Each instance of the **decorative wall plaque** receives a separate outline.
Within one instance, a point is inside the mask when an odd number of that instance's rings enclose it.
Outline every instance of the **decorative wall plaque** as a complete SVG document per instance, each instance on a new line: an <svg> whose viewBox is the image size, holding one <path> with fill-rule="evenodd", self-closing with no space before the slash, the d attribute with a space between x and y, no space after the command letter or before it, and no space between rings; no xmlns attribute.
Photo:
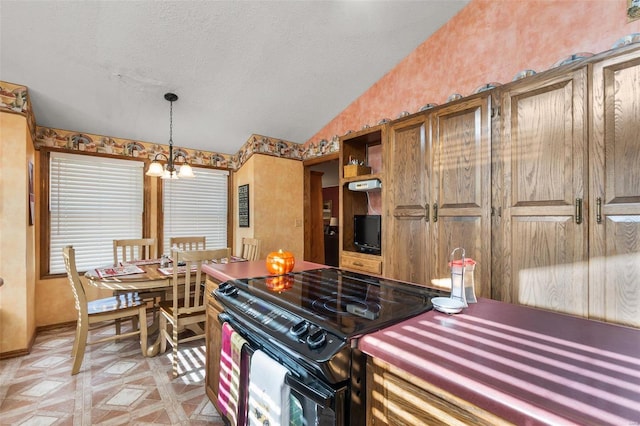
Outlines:
<svg viewBox="0 0 640 426"><path fill-rule="evenodd" d="M248 184L238 186L238 211L239 227L249 227L250 220L249 213L249 184Z"/></svg>

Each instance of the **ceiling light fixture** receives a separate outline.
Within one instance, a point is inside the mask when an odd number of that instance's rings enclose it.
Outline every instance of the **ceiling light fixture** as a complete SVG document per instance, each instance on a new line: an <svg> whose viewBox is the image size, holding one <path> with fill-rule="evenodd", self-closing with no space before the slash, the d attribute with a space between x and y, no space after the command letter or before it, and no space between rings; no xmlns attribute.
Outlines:
<svg viewBox="0 0 640 426"><path fill-rule="evenodd" d="M173 127L172 120L173 115L172 110L173 102L177 101L178 97L175 93L166 93L164 96L165 100L170 101L170 127L169 150L169 155L167 156L163 153L156 154L150 165L146 174L147 176L158 177L165 179L191 178L195 177L192 168L187 162L186 158L182 153L177 153L174 159L173 152L172 127ZM176 166L176 162L181 156L184 162L178 169ZM158 160L163 157L167 162L166 166L163 166Z"/></svg>

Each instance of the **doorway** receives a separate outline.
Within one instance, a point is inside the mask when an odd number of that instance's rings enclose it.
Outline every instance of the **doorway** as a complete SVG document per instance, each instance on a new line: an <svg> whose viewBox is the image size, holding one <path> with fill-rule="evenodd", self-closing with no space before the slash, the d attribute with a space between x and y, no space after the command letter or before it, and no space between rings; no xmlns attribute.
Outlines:
<svg viewBox="0 0 640 426"><path fill-rule="evenodd" d="M339 191L339 154L335 153L318 159L308 160L304 163L304 218L305 222L304 233L305 237L304 260L338 267L339 263L339 225L338 220L340 208Z"/></svg>

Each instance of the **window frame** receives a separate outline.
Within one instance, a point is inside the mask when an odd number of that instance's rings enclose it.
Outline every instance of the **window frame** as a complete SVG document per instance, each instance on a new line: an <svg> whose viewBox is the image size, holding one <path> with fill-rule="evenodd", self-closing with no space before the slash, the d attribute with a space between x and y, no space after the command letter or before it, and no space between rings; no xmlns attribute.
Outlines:
<svg viewBox="0 0 640 426"><path fill-rule="evenodd" d="M39 198L40 228L40 266L39 270L41 279L66 277L66 273L50 273L51 235L50 194L50 175L51 153L56 152L68 154L106 158L141 162L145 163L142 170L146 169L148 161L121 156L108 155L97 153L81 153L73 151L47 149L49 148L41 148L39 173L40 172L41 195ZM143 174L143 193L142 230L142 238L149 238L151 218L151 213L149 208L150 202L150 177Z"/></svg>
<svg viewBox="0 0 640 426"><path fill-rule="evenodd" d="M197 171L199 168L206 169L219 170L228 173L227 180L227 217L226 221L227 225L227 247L234 249L232 242L234 238L233 214L234 210L233 195L232 191L234 179L234 174L232 170L219 167L196 165L192 165L197 180ZM156 193L158 209L157 214L157 247L158 253L164 253L164 207L163 203L164 197L164 186L161 179L158 178ZM208 244L206 248L210 248Z"/></svg>
<svg viewBox="0 0 640 426"><path fill-rule="evenodd" d="M40 279L54 279L66 277L66 273L53 274L49 273L49 268L51 220L50 215L50 164L52 152L62 152L80 155L144 162L144 170L147 170L150 160L142 158L136 158L98 153L79 152L45 147L40 147L39 168L38 166L40 193L37 203L39 216L37 233L39 234L39 271ZM143 191L142 238L153 238L152 232L154 221L158 253L162 253L164 236L163 229L164 222L163 205L163 187L161 179L147 176L145 172L143 179ZM197 168L215 169L228 172L227 203L227 246L233 249L234 234L233 217L235 209L233 201L233 191L235 176L233 170L221 167L198 165ZM156 214L152 215L152 205L155 200ZM154 192L152 183L154 179L156 187Z"/></svg>

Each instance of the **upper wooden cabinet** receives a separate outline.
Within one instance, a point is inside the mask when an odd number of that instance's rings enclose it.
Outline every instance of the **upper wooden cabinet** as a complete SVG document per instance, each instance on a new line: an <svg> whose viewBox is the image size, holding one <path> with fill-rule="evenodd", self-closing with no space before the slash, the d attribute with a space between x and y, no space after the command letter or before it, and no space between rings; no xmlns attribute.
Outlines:
<svg viewBox="0 0 640 426"><path fill-rule="evenodd" d="M588 202L590 207L587 219L589 228L589 306L590 318L640 327L640 48L593 63L592 104L592 115L590 133L589 167L590 175Z"/></svg>
<svg viewBox="0 0 640 426"><path fill-rule="evenodd" d="M503 252L495 255L503 256L502 301L534 306L586 317L588 309L588 290L586 269L588 228L585 222L587 171L587 67L583 66L575 71L565 72L545 78L535 78L510 87L502 93L502 120L503 130L498 160L502 163L502 183L501 230L503 237Z"/></svg>

